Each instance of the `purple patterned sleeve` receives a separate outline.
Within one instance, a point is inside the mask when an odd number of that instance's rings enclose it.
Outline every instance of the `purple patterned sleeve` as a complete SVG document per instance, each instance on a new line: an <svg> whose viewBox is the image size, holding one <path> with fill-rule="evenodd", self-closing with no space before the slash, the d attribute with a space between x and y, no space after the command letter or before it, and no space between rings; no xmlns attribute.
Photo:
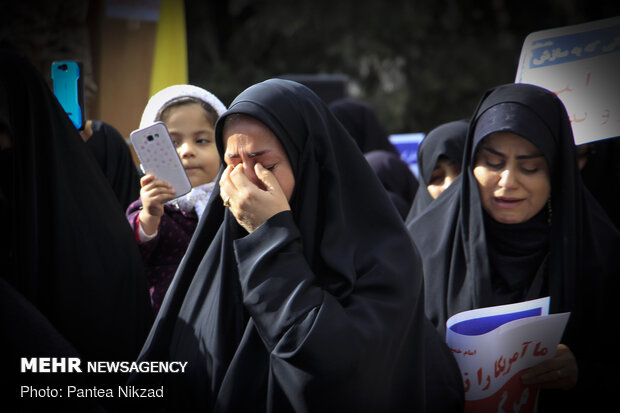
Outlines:
<svg viewBox="0 0 620 413"><path fill-rule="evenodd" d="M138 215L142 208L142 203L139 199L133 202L128 208L126 212L126 216L129 223L133 231L135 238L138 243L143 259L143 262L147 263L157 246L159 238L159 229L157 236L150 240L145 242L140 242L138 231ZM163 218L162 223L163 225Z"/></svg>

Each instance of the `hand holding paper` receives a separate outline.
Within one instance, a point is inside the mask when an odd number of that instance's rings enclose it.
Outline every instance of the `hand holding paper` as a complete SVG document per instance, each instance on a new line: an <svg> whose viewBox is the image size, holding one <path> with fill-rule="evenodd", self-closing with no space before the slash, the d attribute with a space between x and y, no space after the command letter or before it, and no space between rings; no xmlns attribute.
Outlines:
<svg viewBox="0 0 620 413"><path fill-rule="evenodd" d="M543 388L557 388L567 390L575 386L578 378L578 369L576 360L571 350L565 344L559 344L556 350L554 357L530 368L522 376L522 383L526 385L534 385Z"/></svg>
<svg viewBox="0 0 620 413"><path fill-rule="evenodd" d="M447 321L447 344L452 351L462 372L465 389L466 406L465 411L507 411L534 412L538 391L534 382L528 383L520 379L525 372L535 373L529 378L539 384L546 382L548 387L556 387L562 384L549 380L547 373L555 367L560 366L566 369L566 386L575 376L572 367L568 368L571 357L576 368L574 358L566 346L554 357L555 352L561 338L570 313L548 314L550 297L514 304L472 310L456 314Z"/></svg>

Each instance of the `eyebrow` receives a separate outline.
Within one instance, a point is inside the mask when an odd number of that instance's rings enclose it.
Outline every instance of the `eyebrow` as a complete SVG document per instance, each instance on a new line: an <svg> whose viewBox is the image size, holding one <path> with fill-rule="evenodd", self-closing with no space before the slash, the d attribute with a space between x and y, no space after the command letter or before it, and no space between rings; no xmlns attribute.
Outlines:
<svg viewBox="0 0 620 413"><path fill-rule="evenodd" d="M545 156L541 153L536 153L538 154L524 155L519 155L515 158L519 160L524 159L532 159ZM494 149L487 146L482 146L482 150L483 149L495 155L500 156L505 158L507 156L506 155Z"/></svg>
<svg viewBox="0 0 620 413"><path fill-rule="evenodd" d="M272 151L270 149L266 149L261 151L248 154L249 157L252 158L260 156L270 152ZM237 153L238 154L233 154L227 153L226 156L227 158L236 159L234 158L238 158L241 156Z"/></svg>
<svg viewBox="0 0 620 413"><path fill-rule="evenodd" d="M208 134L213 132L212 130L206 129L202 129L191 133L190 135L193 136L204 134ZM181 132L176 131L172 130L173 131L169 130L169 134L172 135L183 136L185 135Z"/></svg>

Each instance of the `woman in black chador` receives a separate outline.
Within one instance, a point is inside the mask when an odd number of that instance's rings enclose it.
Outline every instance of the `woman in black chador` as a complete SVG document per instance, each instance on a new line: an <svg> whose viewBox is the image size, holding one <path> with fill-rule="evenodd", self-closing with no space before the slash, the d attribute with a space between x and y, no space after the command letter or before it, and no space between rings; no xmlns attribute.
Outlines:
<svg viewBox="0 0 620 413"><path fill-rule="evenodd" d="M413 411L424 408L424 351L422 277L415 270L417 256L402 221L353 140L320 99L303 85L285 80L269 80L253 86L241 93L216 123L216 144L226 167L220 173L219 184L198 227L164 302L142 353L141 360L188 360L186 374L136 375L129 381L136 385L164 386L169 410L240 411Z"/></svg>
<svg viewBox="0 0 620 413"><path fill-rule="evenodd" d="M421 254L424 268L426 313L440 331L445 332L445 322L451 315L470 309L517 302L551 295L551 312L572 312L568 324L554 357L533 368L523 376L524 382L544 388L539 401L539 411L571 411L581 405L592 407L609 402L616 379L610 379L610 372L618 370L618 359L609 356L602 343L612 322L612 294L618 291L620 236L600 207L584 186L579 175L571 126L563 104L553 93L532 85L510 84L498 87L486 93L472 119L465 148L463 172L455 183L424 212L409 225L410 232Z"/></svg>
<svg viewBox="0 0 620 413"><path fill-rule="evenodd" d="M140 254L114 192L88 148L42 77L31 64L14 53L0 50L0 213L3 219L0 231L0 269L3 313L0 317L3 343L1 378L12 383L1 388L17 399L24 410L39 401L19 395L19 386L35 381L43 386L58 383L80 384L88 377L87 385L111 388L125 383L127 377L121 373L86 375L86 361L130 361L136 358L147 335L153 318ZM68 355L81 358L83 374L39 374L20 373L20 357L62 357ZM80 411L78 400L64 397L65 402ZM107 398L100 401L109 407L120 400Z"/></svg>
<svg viewBox="0 0 620 413"><path fill-rule="evenodd" d="M431 130L424 138L418 147L417 158L420 186L417 191L411 208L406 219L408 223L418 215L452 184L460 174L464 147L469 123L465 120L458 120L442 124Z"/></svg>

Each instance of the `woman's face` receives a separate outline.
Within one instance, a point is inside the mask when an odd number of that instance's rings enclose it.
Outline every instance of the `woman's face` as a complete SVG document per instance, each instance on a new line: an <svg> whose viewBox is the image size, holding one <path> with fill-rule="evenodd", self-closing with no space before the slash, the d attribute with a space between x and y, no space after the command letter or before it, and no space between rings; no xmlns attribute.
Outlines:
<svg viewBox="0 0 620 413"><path fill-rule="evenodd" d="M543 207L550 196L551 188L548 167L544 156L533 143L513 133L507 132L497 132L486 137L478 146L475 159L473 173L477 180L483 209L497 222L509 224L525 222L538 213Z"/></svg>
<svg viewBox="0 0 620 413"><path fill-rule="evenodd" d="M244 174L253 183L261 189L265 189L264 185L255 173L254 166L257 162L273 173L277 180L288 201L291 199L295 183L293 171L287 155L281 143L268 127L253 117L242 115L232 115L231 119L227 119L223 131L223 135L225 152L224 156L226 165L236 166L242 164Z"/></svg>
<svg viewBox="0 0 620 413"><path fill-rule="evenodd" d="M460 167L459 163L453 161L447 157L442 155L438 159L434 169L431 175L427 189L430 195L435 199L457 178L460 173Z"/></svg>

